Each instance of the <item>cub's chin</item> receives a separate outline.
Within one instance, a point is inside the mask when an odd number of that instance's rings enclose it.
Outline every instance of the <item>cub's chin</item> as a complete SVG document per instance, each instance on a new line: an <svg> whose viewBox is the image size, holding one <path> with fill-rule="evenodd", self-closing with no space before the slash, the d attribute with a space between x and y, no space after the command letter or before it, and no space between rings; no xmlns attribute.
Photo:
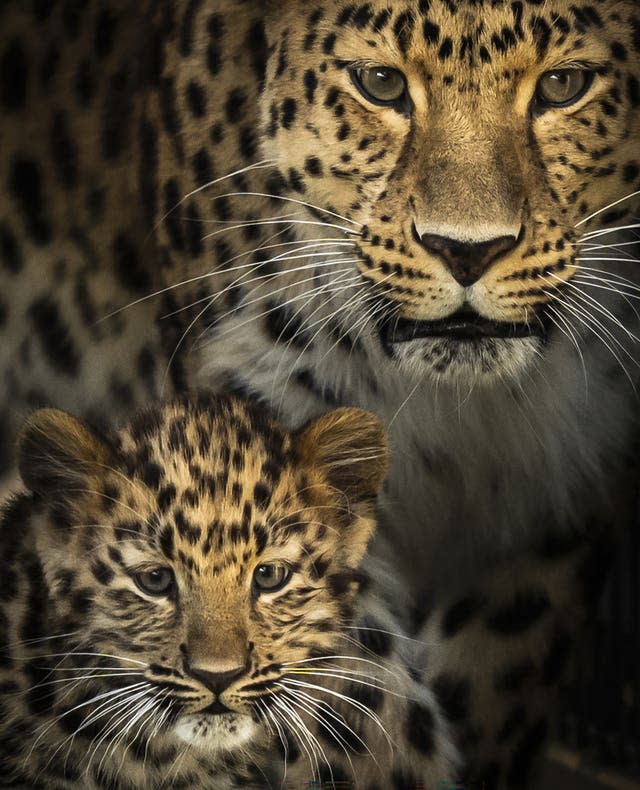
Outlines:
<svg viewBox="0 0 640 790"><path fill-rule="evenodd" d="M517 380L540 357L545 343L540 337L531 336L523 338L497 338L493 337L466 339L442 337L425 337L397 343L393 342L386 346L387 353L401 369L416 378L429 378L434 381L452 384L470 385L480 383L492 384L497 381Z"/></svg>
<svg viewBox="0 0 640 790"><path fill-rule="evenodd" d="M173 732L178 739L194 747L210 753L215 752L232 751L253 742L259 742L264 736L263 728L249 716L233 712L222 714L210 714L202 712L181 716L174 725Z"/></svg>

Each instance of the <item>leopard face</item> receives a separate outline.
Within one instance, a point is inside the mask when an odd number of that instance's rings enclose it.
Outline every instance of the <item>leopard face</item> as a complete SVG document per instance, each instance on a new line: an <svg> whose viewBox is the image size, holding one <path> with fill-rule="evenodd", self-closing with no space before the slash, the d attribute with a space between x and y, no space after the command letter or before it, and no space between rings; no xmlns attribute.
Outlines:
<svg viewBox="0 0 640 790"><path fill-rule="evenodd" d="M563 296L579 269L580 242L586 230L623 222L637 211L637 191L640 181L638 138L640 131L640 19L635 2L611 0L597 4L510 2L483 4L438 0L389 4L385 2L304 4L293 0L279 5L265 23L270 55L261 100L264 156L276 162L291 196L312 205L308 213L342 226L353 244L356 269L372 295L368 309L384 350L404 368L441 378L501 376L522 370L546 349L555 310L562 312Z"/></svg>
<svg viewBox="0 0 640 790"><path fill-rule="evenodd" d="M387 444L377 419L360 409L340 409L291 436L262 412L233 399L202 397L181 400L146 412L116 436L105 440L65 413L49 410L35 413L22 436L20 464L26 485L37 493L44 510L36 529L36 548L52 602L51 627L82 635L79 643L67 648L64 665L83 666L93 693L123 696L128 686L146 712L138 724L146 733L184 742L210 753L229 752L264 739L264 720L270 708L281 704L284 677L293 677L306 663L339 649L341 628L350 616L360 582L357 568L373 529L372 508L386 466ZM91 706L84 709L93 726L114 709L107 705L101 714Z"/></svg>

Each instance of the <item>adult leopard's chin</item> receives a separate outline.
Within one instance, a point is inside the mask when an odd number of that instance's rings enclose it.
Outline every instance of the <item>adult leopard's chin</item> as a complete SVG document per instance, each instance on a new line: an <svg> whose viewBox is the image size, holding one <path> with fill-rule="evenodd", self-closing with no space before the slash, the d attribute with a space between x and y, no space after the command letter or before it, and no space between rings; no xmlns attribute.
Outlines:
<svg viewBox="0 0 640 790"><path fill-rule="evenodd" d="M401 369L413 377L423 378L428 377L440 382L470 385L478 383L490 384L496 381L517 380L527 370L541 354L544 344L539 337L522 338L486 338L478 340L453 340L449 338L422 338L386 346L385 350Z"/></svg>
<svg viewBox="0 0 640 790"><path fill-rule="evenodd" d="M440 382L475 384L479 382L490 383L495 380L517 379L540 355L548 339L547 327L541 319L528 323L499 322L486 319L471 311L461 310L448 317L434 321L412 321L394 318L379 326L380 339L385 352L403 370L419 378L430 377Z"/></svg>

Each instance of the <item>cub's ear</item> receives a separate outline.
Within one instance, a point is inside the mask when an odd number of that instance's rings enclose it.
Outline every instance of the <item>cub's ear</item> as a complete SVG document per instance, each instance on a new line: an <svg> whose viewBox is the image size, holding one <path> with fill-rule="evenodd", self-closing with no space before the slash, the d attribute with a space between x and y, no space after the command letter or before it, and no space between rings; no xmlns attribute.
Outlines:
<svg viewBox="0 0 640 790"><path fill-rule="evenodd" d="M74 491L85 490L92 480L103 474L105 465L112 465L112 454L106 443L91 430L69 414L55 409L43 409L34 413L26 422L18 441L18 464L21 477L26 487L48 498L64 498Z"/></svg>
<svg viewBox="0 0 640 790"><path fill-rule="evenodd" d="M333 486L345 493L351 502L356 502L373 499L382 486L389 464L389 444L385 430L381 422L373 413L357 408L340 408L321 416L301 430L296 437L296 447L303 461L310 466L319 467Z"/></svg>

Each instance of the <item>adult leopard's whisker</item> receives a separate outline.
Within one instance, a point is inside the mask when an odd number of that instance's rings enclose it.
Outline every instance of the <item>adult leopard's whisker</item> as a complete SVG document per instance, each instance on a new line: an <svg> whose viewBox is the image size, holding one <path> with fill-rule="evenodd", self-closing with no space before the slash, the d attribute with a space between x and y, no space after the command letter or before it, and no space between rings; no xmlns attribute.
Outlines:
<svg viewBox="0 0 640 790"><path fill-rule="evenodd" d="M585 394L588 396L589 388L587 368L583 353L574 331L567 319L552 304L548 304L547 309L550 313L549 319L570 341L574 347L575 347L581 363L585 385Z"/></svg>
<svg viewBox="0 0 640 790"><path fill-rule="evenodd" d="M565 298L562 303L563 307L569 311L585 328L596 336L609 351L620 366L635 394L636 390L635 383L622 360L610 343L613 343L630 356L628 350L623 347L618 339L600 322L578 305L577 307L569 302L572 301ZM632 361L637 365L639 363L631 356Z"/></svg>
<svg viewBox="0 0 640 790"><path fill-rule="evenodd" d="M257 197L262 197L275 200L281 200L285 202L289 202L310 208L323 214L335 217L359 227L363 227L361 223L355 221L345 216L321 206L316 205L300 199L287 196L258 192L248 192L233 192L218 196L215 196L210 199L215 200L224 197L242 197L246 196Z"/></svg>
<svg viewBox="0 0 640 790"><path fill-rule="evenodd" d="M575 224L578 227L606 211L636 196L640 195L640 190L636 190L612 202L600 209L592 213Z"/></svg>
<svg viewBox="0 0 640 790"><path fill-rule="evenodd" d="M228 173L218 178L199 186L185 195L163 215L159 219L154 226L153 231L157 230L160 226L176 209L190 198L208 189L217 184L234 177L256 170L270 168L275 164L274 160L265 159Z"/></svg>
<svg viewBox="0 0 640 790"><path fill-rule="evenodd" d="M339 293L340 291L349 290L352 282L354 284L360 280L359 275L353 275L352 270L347 268L340 276L342 279L336 277L332 283L327 284L290 298L281 305L280 304L259 314L254 315L237 325L228 328L216 336L222 338L228 334L269 314L276 310L282 309L283 306L304 299L311 300L316 293L322 293L329 290L333 293ZM287 289L291 286L270 293L269 296ZM253 300L251 303L262 301L263 297L259 298L261 299ZM215 323L217 323L221 320L218 316ZM228 312L232 314L236 310ZM336 283L340 288L335 287Z"/></svg>
<svg viewBox="0 0 640 790"><path fill-rule="evenodd" d="M251 226L259 225L266 226L286 223L292 225L317 226L341 230L342 232L358 236L360 232L332 223L327 223L319 221L307 220L297 220L293 219L285 220L271 220L267 219L251 223ZM245 223L241 225L232 226L209 233L202 237L203 240L207 240L227 231L237 229L241 229L247 226Z"/></svg>
<svg viewBox="0 0 640 790"><path fill-rule="evenodd" d="M596 229L587 233L583 236L583 240L592 240L599 237L622 231L631 230L640 228L640 223L634 223L628 225Z"/></svg>
<svg viewBox="0 0 640 790"><path fill-rule="evenodd" d="M327 267L333 268L337 264L341 264L350 261L338 258L329 261L313 262L305 265L257 275L245 281L244 277L249 277L254 271L246 272L243 276L236 279L214 294L209 294L161 316L161 321L191 309L195 306L207 302L211 306L228 292L236 288L240 285L244 288L259 283L247 293L248 296L267 282L272 281L279 277L284 277L293 273L303 271L314 271L318 268ZM225 317L250 303L244 302L220 318ZM271 292L266 295L254 301L259 301L270 296ZM255 268L259 270L262 264L257 264ZM284 290L293 286L289 283ZM304 259L308 256L298 256ZM337 269L336 274L341 271ZM293 285L298 284L297 280Z"/></svg>
<svg viewBox="0 0 640 790"><path fill-rule="evenodd" d="M130 302L98 319L95 323L97 325L139 304L180 288L189 285L211 278L223 276L233 272L278 260L279 256L265 258L258 262L254 261L232 267L228 265L235 261L249 256L255 253L276 247L281 245L267 245L244 251L224 261L218 263L216 268L205 273L188 278L177 283L173 283L144 296ZM324 243L340 245L353 245L353 242L343 237L326 238L320 237L317 243ZM300 241L281 243L286 246L299 245L299 249L306 249L305 245L314 245L317 240L298 240ZM280 235L286 230L272 235L267 241Z"/></svg>

